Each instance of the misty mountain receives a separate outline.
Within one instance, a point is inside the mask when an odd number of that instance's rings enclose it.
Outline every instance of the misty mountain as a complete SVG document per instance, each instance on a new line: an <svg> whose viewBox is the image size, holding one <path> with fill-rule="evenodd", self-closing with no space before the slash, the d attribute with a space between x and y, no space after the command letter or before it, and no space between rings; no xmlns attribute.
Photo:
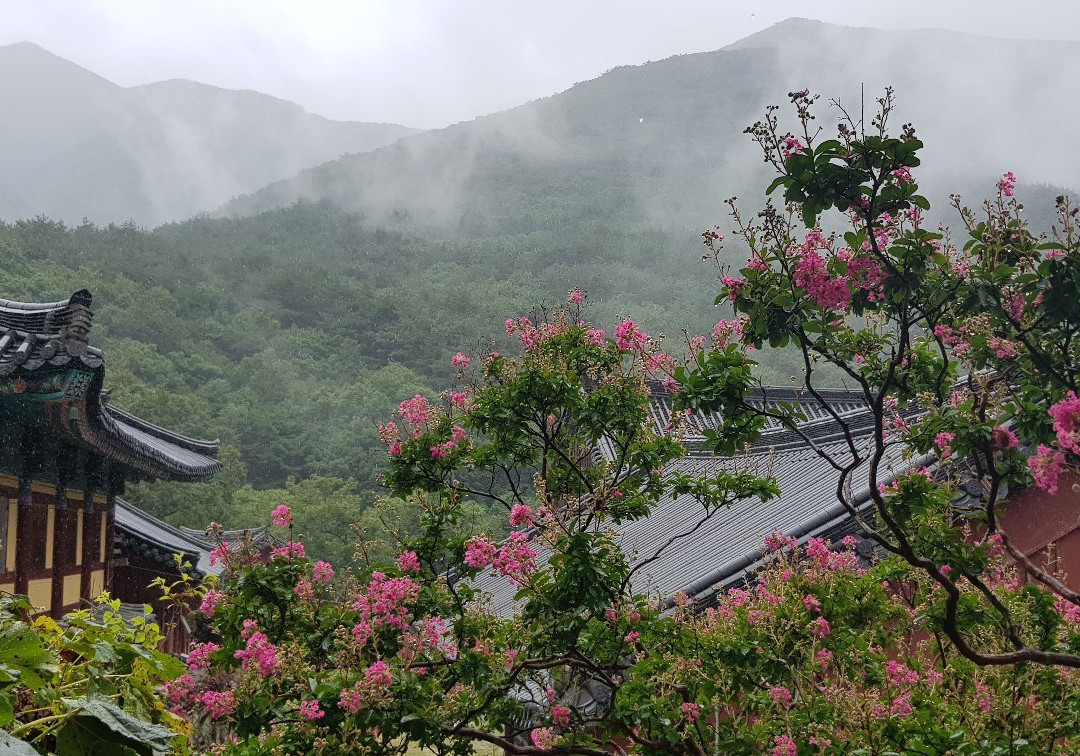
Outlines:
<svg viewBox="0 0 1080 756"><path fill-rule="evenodd" d="M1080 154L1066 146L1071 143L1076 104L1070 95L1074 71L1080 70L1080 45L1073 43L999 40L943 31L882 31L791 19L715 52L679 56L642 65L620 67L559 94L508 111L403 139L382 149L329 162L225 205L224 214L252 214L305 198L362 213L373 221L472 238L573 227L596 222L639 227L706 228L723 217L722 199L737 194L758 203L768 175L756 146L741 132L771 104L783 104L789 91L806 88L822 95L817 122L830 131L840 111L827 103L836 98L858 119L864 90L868 119L886 84L895 87L899 102L892 126L912 121L927 144L920 180L941 209L948 192L987 185L1005 170L1014 170L1022 181L1080 186Z"/></svg>
<svg viewBox="0 0 1080 756"><path fill-rule="evenodd" d="M147 225L182 219L218 205L235 196L333 158L380 147L416 130L393 124L338 122L310 114L295 104L253 91L231 91L180 79L126 89L28 42L0 47L0 209L0 218L12 219L42 214L74 223L85 217L99 222L134 220Z"/></svg>

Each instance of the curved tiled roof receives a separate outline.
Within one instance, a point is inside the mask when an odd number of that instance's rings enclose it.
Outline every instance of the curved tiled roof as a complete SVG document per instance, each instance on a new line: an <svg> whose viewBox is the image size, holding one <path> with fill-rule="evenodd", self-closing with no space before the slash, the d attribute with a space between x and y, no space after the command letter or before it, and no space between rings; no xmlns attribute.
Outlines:
<svg viewBox="0 0 1080 756"><path fill-rule="evenodd" d="M650 558L674 536L683 536L635 574L632 589L666 599L681 591L698 601L707 601L717 586L741 581L761 562L765 538L776 529L801 541L835 532L852 518L836 496L838 473L818 452L843 460L851 458L842 427L812 396L789 389L763 388L750 398L752 403L795 402L808 418L799 423L799 431L812 440L817 452L794 432L772 421L747 454L724 458L701 449L704 437L691 434L685 440L689 455L668 466L666 474L688 473L705 477L724 471L753 471L775 477L782 494L768 501L749 499L709 513L692 496L662 497L648 517L618 526L616 541L634 565ZM872 442L873 417L857 393L841 389L819 392L848 427L857 446L869 449ZM477 577L476 587L491 594L491 607L503 616L513 612L515 588L504 578L489 570ZM861 465L850 480L850 499L856 507L870 505L867 466ZM656 386L652 386L652 412L660 433L670 420L672 397ZM884 465L907 468L901 446L891 447ZM695 415L692 422L700 427L718 427L720 417ZM542 543L533 543L540 562L550 553Z"/></svg>
<svg viewBox="0 0 1080 756"><path fill-rule="evenodd" d="M110 460L123 463L143 479L190 480L208 480L221 470L221 464L217 460L218 442L192 439L147 422L110 405L103 389L105 362L103 352L89 345L88 338L93 321L92 294L83 288L68 299L49 303L29 303L0 299L0 377L19 378L79 368L85 381L81 396L68 392L72 398L81 402L83 406L62 407L67 415L59 419L60 429L73 437L74 442L88 447Z"/></svg>

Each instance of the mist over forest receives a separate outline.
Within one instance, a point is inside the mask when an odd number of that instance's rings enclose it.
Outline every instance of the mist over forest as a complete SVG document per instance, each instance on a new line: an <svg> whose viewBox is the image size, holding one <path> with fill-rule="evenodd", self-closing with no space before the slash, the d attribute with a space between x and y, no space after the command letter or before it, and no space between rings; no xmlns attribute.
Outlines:
<svg viewBox="0 0 1080 756"><path fill-rule="evenodd" d="M172 523L202 528L211 519L233 528L254 524L275 504L288 498L312 553L339 563L350 559L355 537L343 524L359 520L365 536L378 540L390 516L410 528L406 509L372 510L385 453L375 428L413 393L437 394L453 381L449 355L489 346L509 350L501 325L507 317L553 306L575 285L586 291L594 320L609 328L618 316L630 316L652 334L664 333L676 353L682 332L706 333L725 311L714 307L717 269L702 261L701 230L729 224L722 200L735 195L749 212L762 206L769 173L744 128L796 89L820 92L817 123L830 132L840 104L856 117L890 84L899 97L893 128L910 121L927 144L918 178L934 205L933 219L956 222L945 198L954 191L976 205L1004 171L1015 171L1032 225L1049 231L1054 195L1080 187L1080 154L1071 149L1076 102L1068 93L1080 64L1080 43L1005 41L941 31L901 32L846 28L793 18L718 51L620 67L550 98L426 133L398 125L329 121L276 98L177 80L126 89L28 43L0 48L0 96L8 107L0 125L0 296L19 301L53 301L85 287L95 294L93 343L105 351L112 402L146 419L194 436L221 436L226 471L210 484L141 484L127 498ZM506 515L475 508L471 527L499 532ZM792 371L781 356L761 368L766 381L786 383ZM742 261L736 244L726 262Z"/></svg>

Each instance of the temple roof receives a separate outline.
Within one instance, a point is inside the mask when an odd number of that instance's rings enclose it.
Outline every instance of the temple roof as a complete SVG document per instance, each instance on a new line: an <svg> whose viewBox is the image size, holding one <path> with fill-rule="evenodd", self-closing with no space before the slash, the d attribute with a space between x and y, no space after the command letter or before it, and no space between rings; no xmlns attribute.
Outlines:
<svg viewBox="0 0 1080 756"><path fill-rule="evenodd" d="M136 479L207 480L219 472L218 441L195 440L152 424L109 404L107 392L103 390L105 363L103 352L89 345L89 333L93 323L92 295L84 288L66 300L48 303L26 303L0 299L0 401L33 398L46 404L47 418L74 442L129 468Z"/></svg>
<svg viewBox="0 0 1080 756"><path fill-rule="evenodd" d="M183 527L173 526L149 514L118 496L116 500L115 516L116 532L121 549L138 552L167 566L173 565L173 554L183 554L199 574L222 574L223 564L211 564L210 554L217 546L216 540L206 532ZM256 549L275 546L279 544L267 526L245 530L224 531L220 537L230 545L249 537Z"/></svg>
<svg viewBox="0 0 1080 756"><path fill-rule="evenodd" d="M666 476L684 472L707 478L723 471L748 471L775 477L782 494L770 500L749 499L708 514L693 496L662 497L648 517L618 526L617 542L634 566L662 553L634 574L632 590L668 599L680 591L699 601L708 601L718 587L741 582L761 564L766 536L777 530L802 542L812 537L837 537L857 528L836 494L838 474L818 451L842 460L850 459L845 434L830 409L847 425L858 448L870 449L873 442L873 417L861 399L861 393L843 390L819 391L827 403L827 410L806 392L785 388L761 388L750 399L761 407L784 401L796 405L806 417L798 429L812 440L817 452L794 432L770 420L761 437L747 452L733 457L718 456L703 449L701 429L718 426L719 415L695 414L692 425L698 426L682 436L689 455L668 466ZM477 577L476 587L491 594L493 610L504 615L513 611L515 589L506 579L489 570ZM657 384L652 386L651 409L658 432L664 432L672 414L673 398ZM860 466L851 479L849 497L857 507L870 505L866 465ZM907 468L901 446L889 449L884 467ZM533 542L540 563L551 553L542 543ZM673 536L679 536L673 545L665 546Z"/></svg>

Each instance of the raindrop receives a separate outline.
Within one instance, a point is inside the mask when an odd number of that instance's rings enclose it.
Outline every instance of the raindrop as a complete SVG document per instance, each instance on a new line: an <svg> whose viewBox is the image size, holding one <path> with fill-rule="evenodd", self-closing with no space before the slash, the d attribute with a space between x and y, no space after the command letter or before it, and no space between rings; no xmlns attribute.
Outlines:
<svg viewBox="0 0 1080 756"><path fill-rule="evenodd" d="M755 19L756 15L755 13L751 13L750 17L752 20Z"/></svg>
<svg viewBox="0 0 1080 756"><path fill-rule="evenodd" d="M644 119L643 118L639 118L639 123L643 123Z"/></svg>

